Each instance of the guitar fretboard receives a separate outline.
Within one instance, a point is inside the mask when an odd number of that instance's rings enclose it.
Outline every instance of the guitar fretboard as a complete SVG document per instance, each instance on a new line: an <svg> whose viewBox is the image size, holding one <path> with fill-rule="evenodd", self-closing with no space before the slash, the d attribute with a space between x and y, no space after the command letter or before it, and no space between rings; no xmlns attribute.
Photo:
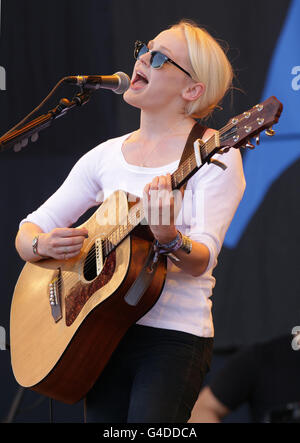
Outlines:
<svg viewBox="0 0 300 443"><path fill-rule="evenodd" d="M139 200L129 211L126 217L122 223L117 225L107 236L103 241L103 245L102 250L104 257L108 256L110 252L116 248L133 230L136 227L143 221L144 217L144 213L143 202Z"/></svg>

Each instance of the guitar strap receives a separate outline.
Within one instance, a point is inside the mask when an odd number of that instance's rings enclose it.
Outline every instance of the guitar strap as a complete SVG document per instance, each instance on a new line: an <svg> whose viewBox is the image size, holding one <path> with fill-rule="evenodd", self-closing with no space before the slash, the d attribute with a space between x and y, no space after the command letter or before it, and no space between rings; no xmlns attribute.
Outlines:
<svg viewBox="0 0 300 443"><path fill-rule="evenodd" d="M189 135L184 149L181 158L179 165L180 167L184 161L187 160L192 153L194 149L194 142L198 139L202 139L203 136L208 128L205 126L200 125L197 121L196 123L193 127ZM183 186L184 191L185 190L187 183Z"/></svg>
<svg viewBox="0 0 300 443"><path fill-rule="evenodd" d="M137 278L127 293L124 298L125 302L131 306L136 306L143 295L150 285L155 273L159 261L155 262L153 261L154 255L154 247L153 249L154 242L149 252L148 256L142 269ZM194 142L198 139L202 139L207 127L201 125L197 122L193 127L189 135L184 149L180 161L179 166L191 155L194 149ZM186 187L186 183L183 187L184 191ZM165 255L162 259L166 260Z"/></svg>

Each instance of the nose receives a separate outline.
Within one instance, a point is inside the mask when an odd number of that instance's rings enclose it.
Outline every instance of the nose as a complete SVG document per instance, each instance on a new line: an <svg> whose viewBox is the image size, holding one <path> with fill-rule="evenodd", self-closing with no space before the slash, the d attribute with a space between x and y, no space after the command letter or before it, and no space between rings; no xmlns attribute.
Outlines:
<svg viewBox="0 0 300 443"><path fill-rule="evenodd" d="M142 63L147 66L150 66L151 52L149 51L145 53L140 56L138 60Z"/></svg>

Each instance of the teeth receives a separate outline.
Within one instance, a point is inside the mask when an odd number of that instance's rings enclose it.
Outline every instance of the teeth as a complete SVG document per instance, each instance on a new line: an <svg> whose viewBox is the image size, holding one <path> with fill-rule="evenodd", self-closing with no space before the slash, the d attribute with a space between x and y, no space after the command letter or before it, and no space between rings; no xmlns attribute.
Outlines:
<svg viewBox="0 0 300 443"><path fill-rule="evenodd" d="M146 80L147 84L148 82L148 80L146 76L142 73L138 71L137 70L137 75L141 77Z"/></svg>

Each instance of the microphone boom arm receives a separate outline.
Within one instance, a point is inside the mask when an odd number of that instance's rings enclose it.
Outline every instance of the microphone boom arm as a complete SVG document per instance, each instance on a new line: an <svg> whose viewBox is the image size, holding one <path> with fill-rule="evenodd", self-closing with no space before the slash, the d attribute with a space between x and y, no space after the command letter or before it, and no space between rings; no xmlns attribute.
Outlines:
<svg viewBox="0 0 300 443"><path fill-rule="evenodd" d="M18 152L23 148L27 146L29 142L29 137L33 143L38 140L38 135L40 131L50 126L53 120L63 116L72 108L85 105L90 99L93 91L82 88L82 91L75 96L71 101L65 98L61 99L58 105L47 113L36 118L19 129L7 133L7 134L0 138L0 153L14 146L14 151Z"/></svg>

